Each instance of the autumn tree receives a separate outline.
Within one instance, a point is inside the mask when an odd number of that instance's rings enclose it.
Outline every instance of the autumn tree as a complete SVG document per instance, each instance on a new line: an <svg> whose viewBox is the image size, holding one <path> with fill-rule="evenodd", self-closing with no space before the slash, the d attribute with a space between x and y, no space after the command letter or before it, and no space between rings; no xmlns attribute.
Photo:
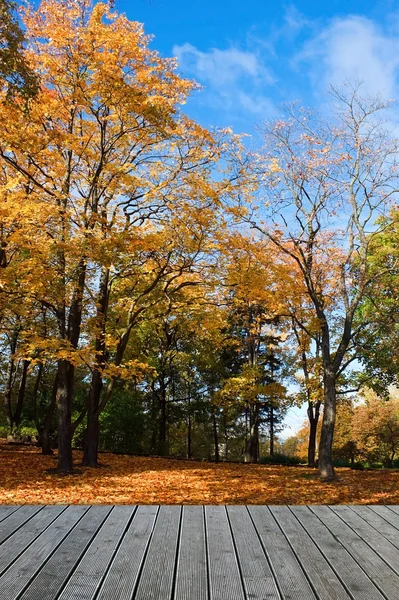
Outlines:
<svg viewBox="0 0 399 600"><path fill-rule="evenodd" d="M20 215L18 235L23 257L18 274L24 296L37 302L51 313L57 324L57 336L44 339L34 332L26 343L26 356L40 352L42 360L57 361L58 469L67 472L72 470L71 438L74 428L71 419L75 368L85 367L91 371L92 381L87 405L89 438L94 440L86 462L96 463L99 406L104 382L108 380L104 403L108 400L116 379L122 374L135 373L135 366L122 364L129 337L139 315L152 303L156 285L181 285L175 278L190 268L179 258L176 266L173 249L169 249L174 222L193 222L201 212L196 235L201 236L201 224L213 219L223 193L228 193L225 179L212 182L209 175L223 148L224 136L214 136L180 113L178 108L196 85L177 76L175 60L161 58L149 49L142 25L112 12L106 4L98 3L93 7L88 0L45 0L37 10L27 9L25 16L27 47L24 53L41 81L41 88L26 114L6 104L0 109L4 126L0 139L0 157L4 173L10 220ZM109 301L115 326L113 333L108 327ZM118 292L120 311L119 322L115 312ZM135 290L129 304L129 285Z"/></svg>
<svg viewBox="0 0 399 600"><path fill-rule="evenodd" d="M397 188L397 143L387 131L381 116L390 104L378 99L369 99L362 96L360 87L354 87L347 92L334 91L334 120L330 121L295 106L288 108L287 120L281 120L265 125L266 149L256 168L265 195L264 217L257 220L249 214L247 219L259 234L273 242L300 273L300 286L304 286L319 326L323 377L324 408L319 453L319 473L324 480L331 480L335 477L332 460L332 450L336 411L336 381L354 359L350 349L357 332L354 326L355 316L370 281L368 269L370 241L379 229L373 224L378 214L386 212Z"/></svg>
<svg viewBox="0 0 399 600"><path fill-rule="evenodd" d="M6 90L6 98L10 100L18 94L27 99L37 94L39 87L39 81L37 76L29 64L24 54L24 35L15 13L16 4L9 0L0 0L0 73L1 87Z"/></svg>
<svg viewBox="0 0 399 600"><path fill-rule="evenodd" d="M352 422L353 439L358 453L361 457L369 462L380 462L386 467L393 467L393 462L399 451L399 401L397 393L392 391L388 400L378 397L374 392L366 389L363 395L364 399L363 403L354 408Z"/></svg>

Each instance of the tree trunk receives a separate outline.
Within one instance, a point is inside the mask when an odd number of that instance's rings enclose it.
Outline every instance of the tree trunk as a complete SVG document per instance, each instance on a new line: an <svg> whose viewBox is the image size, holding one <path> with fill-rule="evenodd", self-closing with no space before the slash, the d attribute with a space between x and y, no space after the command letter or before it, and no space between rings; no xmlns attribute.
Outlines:
<svg viewBox="0 0 399 600"><path fill-rule="evenodd" d="M309 420L310 427L308 449L308 466L314 468L316 464L315 459L316 448L317 428L319 419L321 402L317 400L316 404L309 400L307 412Z"/></svg>
<svg viewBox="0 0 399 600"><path fill-rule="evenodd" d="M65 360L60 360L58 364L56 400L58 416L58 471L65 473L73 473L73 468L72 449L71 445L72 441L71 404L71 378L74 375L69 362Z"/></svg>
<svg viewBox="0 0 399 600"><path fill-rule="evenodd" d="M97 363L93 371L91 386L89 392L87 410L87 424L84 439L84 451L82 464L91 467L98 467L99 427L99 416L101 412L100 404L103 387L103 381L101 372L107 361L108 355L105 343L106 323L108 304L109 282L109 268L103 268L101 274L99 288L99 293L97 313L97 329L95 346Z"/></svg>
<svg viewBox="0 0 399 600"><path fill-rule="evenodd" d="M159 429L158 448L158 454L161 456L166 456L168 452L167 451L167 408L166 387L164 375L161 372L160 377L160 389L158 397L160 406L159 405L160 413Z"/></svg>
<svg viewBox="0 0 399 600"><path fill-rule="evenodd" d="M50 436L51 426L56 405L58 385L58 373L57 373L54 380L52 391L51 400L45 417L44 424L42 430L40 434L41 439L42 455L53 455L52 445L52 441Z"/></svg>
<svg viewBox="0 0 399 600"><path fill-rule="evenodd" d="M215 457L215 461L217 464L220 460L219 451L219 445L218 432L216 416L214 407L212 407L212 414L213 434L214 443Z"/></svg>
<svg viewBox="0 0 399 600"><path fill-rule="evenodd" d="M18 396L16 406L13 417L13 423L17 428L21 422L22 411L25 395L26 386L27 380L27 374L30 361L24 360L23 362L21 379L18 392Z"/></svg>
<svg viewBox="0 0 399 600"><path fill-rule="evenodd" d="M192 421L190 412L188 413L187 434L187 458L190 459L192 455Z"/></svg>
<svg viewBox="0 0 399 600"><path fill-rule="evenodd" d="M40 440L42 433L42 428L40 425L38 416L37 405L37 401L39 389L42 377L43 369L43 365L44 364L40 363L35 381L32 395L33 413L33 418L38 434Z"/></svg>
<svg viewBox="0 0 399 600"><path fill-rule="evenodd" d="M103 386L102 377L98 370L94 370L89 395L87 411L87 424L84 439L84 452L82 461L82 465L92 467L98 467L99 424L99 418L98 409Z"/></svg>
<svg viewBox="0 0 399 600"><path fill-rule="evenodd" d="M333 464L333 457L332 453L334 429L336 414L336 396L335 377L331 368L327 366L324 370L324 407L321 434L319 446L319 474L322 480L327 481L334 481L335 475Z"/></svg>
<svg viewBox="0 0 399 600"><path fill-rule="evenodd" d="M19 329L14 329L11 337L10 348L10 357L7 371L6 382L4 392L4 404L6 412L8 425L9 423L10 430L12 433L13 425L12 396L13 378L15 369L15 365L13 355L15 354L19 332Z"/></svg>
<svg viewBox="0 0 399 600"><path fill-rule="evenodd" d="M274 410L272 404L270 408L269 426L270 446L270 451L269 449L270 456L274 456Z"/></svg>
<svg viewBox="0 0 399 600"><path fill-rule="evenodd" d="M244 463L257 463L259 458L258 453L259 443L258 445L259 437L259 408L255 406L249 408L249 413L250 427L248 439L247 438L244 459Z"/></svg>

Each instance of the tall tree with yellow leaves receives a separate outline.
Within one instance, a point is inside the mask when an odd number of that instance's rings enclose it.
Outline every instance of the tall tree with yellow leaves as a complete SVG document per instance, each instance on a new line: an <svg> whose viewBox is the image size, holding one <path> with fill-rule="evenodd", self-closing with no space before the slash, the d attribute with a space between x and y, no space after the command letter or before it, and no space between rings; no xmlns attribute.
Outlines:
<svg viewBox="0 0 399 600"><path fill-rule="evenodd" d="M156 265L152 254L159 244L169 244L163 232L166 221L170 235L173 218L190 221L190 211L202 212L202 219L219 208L221 195L228 192L226 181L211 182L210 174L226 143L180 113L179 108L196 84L177 76L175 60L162 58L148 47L149 41L141 25L113 12L103 2L94 5L88 0L44 0L37 10L29 7L24 16L27 42L26 57L41 82L40 92L31 102L28 114L20 105L1 105L0 117L5 124L0 135L0 161L7 174L7 198L11 219L25 210L18 232L24 259L20 270L24 295L37 301L55 316L57 324L57 339L42 339L33 333L26 350L57 360L58 470L68 472L72 470L71 438L73 430L71 418L75 366L86 366L91 370L93 379L89 402L92 414L96 413L104 377L109 377L111 386L120 366L137 311L144 307L133 302L122 310L125 326L108 343L114 350L114 370L106 368L106 321L111 287L117 280L127 279L132 270L134 282L138 272L135 255L148 253L148 262L142 267L144 275L138 295L145 295L169 267Z"/></svg>

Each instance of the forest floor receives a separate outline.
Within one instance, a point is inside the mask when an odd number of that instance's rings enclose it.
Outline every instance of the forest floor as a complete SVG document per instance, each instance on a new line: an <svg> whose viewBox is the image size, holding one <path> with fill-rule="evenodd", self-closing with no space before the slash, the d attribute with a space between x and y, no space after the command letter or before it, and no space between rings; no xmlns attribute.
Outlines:
<svg viewBox="0 0 399 600"><path fill-rule="evenodd" d="M74 452L77 474L65 476L52 474L47 471L56 467L56 455L43 457L37 447L9 445L0 441L0 504L214 504L399 504L399 470L379 471L360 471L337 467L338 482L322 483L317 479L315 470L304 467L292 467L222 463L218 464L159 458L104 454L100 454L101 468L91 469L80 466L82 452Z"/></svg>

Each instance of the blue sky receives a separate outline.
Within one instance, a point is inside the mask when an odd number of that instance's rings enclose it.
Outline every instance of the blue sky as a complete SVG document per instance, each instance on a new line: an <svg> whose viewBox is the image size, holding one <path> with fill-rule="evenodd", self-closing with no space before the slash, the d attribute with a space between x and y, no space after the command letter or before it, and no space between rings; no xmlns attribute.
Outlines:
<svg viewBox="0 0 399 600"><path fill-rule="evenodd" d="M165 56L177 56L179 60L179 72L199 82L205 87L187 102L186 111L206 126L232 126L235 131L253 134L264 120L278 115L280 104L296 100L308 106L320 106L326 102L329 83L338 85L346 79L362 79L371 94L380 91L389 98L396 96L399 61L399 5L392 0L364 1L358 0L330 0L326 2L303 0L295 3L264 0L229 1L215 0L136 0L132 2L116 0L116 7L130 18L144 23L146 32L155 36L151 46Z"/></svg>
<svg viewBox="0 0 399 600"><path fill-rule="evenodd" d="M165 57L176 56L179 61L179 72L186 77L193 78L204 88L188 100L185 111L205 126L231 126L235 132L253 135L255 144L259 141L259 125L264 121L278 116L280 104L294 101L324 110L327 106L329 85L341 86L345 80L363 80L365 89L372 95L379 92L386 98L398 98L399 50L399 4L393 0L330 0L323 2L312 0L299 0L295 3L266 0L226 1L220 0L136 0L132 2L116 0L116 8L130 18L144 23L146 32L154 36L152 47ZM291 409L286 419L286 428L281 437L287 437L299 429L306 417L306 409Z"/></svg>

